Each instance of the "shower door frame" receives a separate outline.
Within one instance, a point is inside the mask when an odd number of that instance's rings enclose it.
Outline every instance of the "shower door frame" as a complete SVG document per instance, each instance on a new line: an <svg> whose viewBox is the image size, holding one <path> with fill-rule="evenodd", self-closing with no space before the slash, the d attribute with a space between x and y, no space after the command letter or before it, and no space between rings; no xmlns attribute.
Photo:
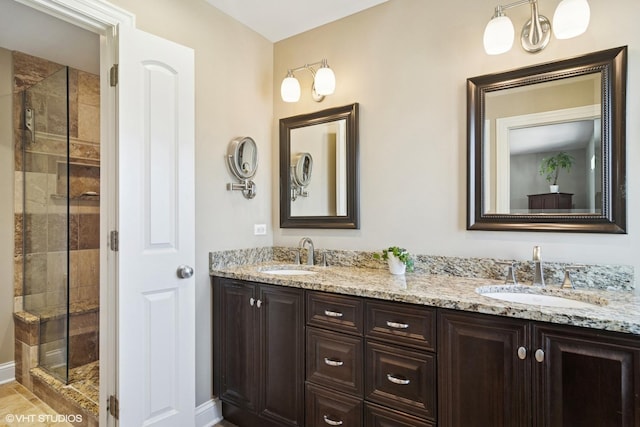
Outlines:
<svg viewBox="0 0 640 427"><path fill-rule="evenodd" d="M117 135L117 100L116 91L110 89L109 75L112 65L117 63L118 53L117 31L119 26L135 27L135 15L107 3L100 3L90 0L14 0L22 4L97 34L100 36L100 82L101 164L101 198L106 202L100 204L100 241L108 241L107 230L117 230ZM102 249L100 253L100 386L99 424L106 426L112 425L113 419L108 416L106 401L108 396L116 394L118 389L117 380L117 262L111 251Z"/></svg>

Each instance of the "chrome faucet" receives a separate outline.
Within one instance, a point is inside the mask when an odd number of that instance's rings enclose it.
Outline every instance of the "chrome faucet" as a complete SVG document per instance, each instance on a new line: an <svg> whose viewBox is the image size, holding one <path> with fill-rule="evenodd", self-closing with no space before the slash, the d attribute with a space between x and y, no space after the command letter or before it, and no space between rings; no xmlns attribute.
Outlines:
<svg viewBox="0 0 640 427"><path fill-rule="evenodd" d="M307 263L309 265L314 265L314 245L312 241L309 237L302 237L299 243L299 248L303 249L308 243L309 247L308 252Z"/></svg>
<svg viewBox="0 0 640 427"><path fill-rule="evenodd" d="M537 286L544 287L545 285L544 280L542 263L540 251L541 250L540 246L534 246L533 251L534 272L534 276L532 284L533 286Z"/></svg>

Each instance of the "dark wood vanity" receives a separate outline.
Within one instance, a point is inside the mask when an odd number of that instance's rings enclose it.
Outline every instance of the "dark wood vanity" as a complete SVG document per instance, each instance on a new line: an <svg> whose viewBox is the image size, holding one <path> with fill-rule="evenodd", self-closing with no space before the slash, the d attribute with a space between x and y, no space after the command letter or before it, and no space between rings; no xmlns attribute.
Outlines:
<svg viewBox="0 0 640 427"><path fill-rule="evenodd" d="M536 194L528 195L528 210L565 210L572 209L572 201L573 193L544 193L542 194Z"/></svg>
<svg viewBox="0 0 640 427"><path fill-rule="evenodd" d="M640 426L640 339L634 335L432 307L421 305L251 282L213 276L214 394L222 400L224 418L242 427L257 426L419 426L465 427L472 426Z"/></svg>

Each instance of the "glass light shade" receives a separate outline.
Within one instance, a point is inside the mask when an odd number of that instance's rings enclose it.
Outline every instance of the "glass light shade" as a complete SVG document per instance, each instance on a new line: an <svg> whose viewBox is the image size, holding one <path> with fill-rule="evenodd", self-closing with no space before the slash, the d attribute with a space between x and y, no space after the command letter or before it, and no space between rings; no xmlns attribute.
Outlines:
<svg viewBox="0 0 640 427"><path fill-rule="evenodd" d="M502 54L510 50L514 41L515 31L512 21L506 16L499 16L491 19L485 29L483 40L485 50L487 54L492 55Z"/></svg>
<svg viewBox="0 0 640 427"><path fill-rule="evenodd" d="M553 21L553 28L554 34L557 39L566 39L578 36L584 33L588 27L590 19L590 8L587 0L562 0L555 10Z"/></svg>
<svg viewBox="0 0 640 427"><path fill-rule="evenodd" d="M327 66L318 69L315 75L314 84L317 95L330 95L334 93L336 84L335 75L331 69Z"/></svg>
<svg viewBox="0 0 640 427"><path fill-rule="evenodd" d="M281 97L284 102L296 102L300 99L300 95L301 91L299 82L295 77L291 76L287 76L282 82L281 87Z"/></svg>

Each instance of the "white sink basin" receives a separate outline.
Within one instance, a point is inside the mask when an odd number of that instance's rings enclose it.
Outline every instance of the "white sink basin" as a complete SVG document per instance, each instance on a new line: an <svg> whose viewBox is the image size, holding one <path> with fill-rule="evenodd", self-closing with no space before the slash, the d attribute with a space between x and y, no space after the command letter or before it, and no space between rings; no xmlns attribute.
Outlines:
<svg viewBox="0 0 640 427"><path fill-rule="evenodd" d="M491 298L512 302L535 305L570 308L592 308L597 307L597 305L577 300L566 298L549 295L529 294L521 293L499 292L493 293L483 293L482 295Z"/></svg>
<svg viewBox="0 0 640 427"><path fill-rule="evenodd" d="M534 288L527 286L489 286L482 288L475 289L477 293L483 296L504 301L512 302L530 305L567 308L588 309L592 309L600 306L606 304L606 301L600 300L592 302L581 300L581 294L574 294L571 298L560 295L554 295L548 290L544 288L540 289Z"/></svg>
<svg viewBox="0 0 640 427"><path fill-rule="evenodd" d="M308 270L301 268L280 268L275 267L262 269L259 271L262 273L277 275L284 275L288 276L301 275L314 275L318 273L315 271Z"/></svg>

